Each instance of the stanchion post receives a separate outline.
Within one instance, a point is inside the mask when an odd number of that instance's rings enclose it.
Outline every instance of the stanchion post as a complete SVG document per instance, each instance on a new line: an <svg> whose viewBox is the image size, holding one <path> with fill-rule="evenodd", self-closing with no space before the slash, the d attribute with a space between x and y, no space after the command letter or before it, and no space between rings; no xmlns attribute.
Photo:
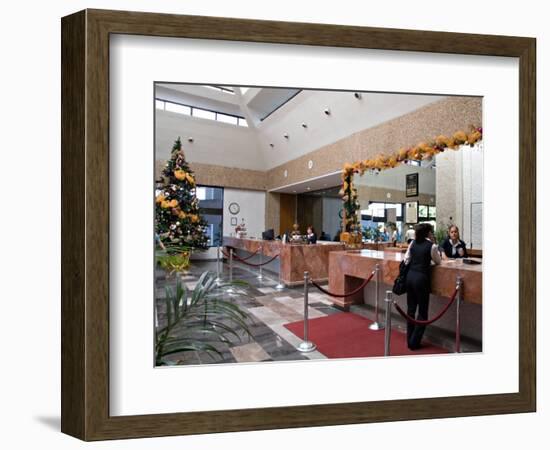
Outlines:
<svg viewBox="0 0 550 450"><path fill-rule="evenodd" d="M316 350L316 345L308 340L308 301L309 279L309 274L306 270L304 273L304 339L301 344L297 347L298 351L305 353L306 352L310 352Z"/></svg>
<svg viewBox="0 0 550 450"><path fill-rule="evenodd" d="M233 247L229 248L229 283L233 282ZM230 285L226 292L230 293L234 293L235 292L232 286Z"/></svg>
<svg viewBox="0 0 550 450"><path fill-rule="evenodd" d="M216 270L217 276L215 281L217 282L215 283L220 283L221 279L220 260L220 247L218 244L217 249Z"/></svg>
<svg viewBox="0 0 550 450"><path fill-rule="evenodd" d="M263 260L263 243L264 242L260 243L260 250L259 248L260 254L259 273L257 276L257 279L262 280L263 278L262 272Z"/></svg>
<svg viewBox="0 0 550 450"><path fill-rule="evenodd" d="M231 283L233 280L233 248L230 248L229 251L230 258L229 259L229 270L230 268L229 279Z"/></svg>
<svg viewBox="0 0 550 450"><path fill-rule="evenodd" d="M456 300L456 317L455 340L455 352L460 354L461 350L461 334L460 311L460 304L462 300L462 296L463 280L461 276L457 274L456 281L456 287L457 292L455 302Z"/></svg>
<svg viewBox="0 0 550 450"><path fill-rule="evenodd" d="M379 303L380 281L380 265L376 264L374 269L375 275L375 319L373 323L368 328L375 331L382 330L386 327L379 322Z"/></svg>
<svg viewBox="0 0 550 450"><path fill-rule="evenodd" d="M283 290L285 287L284 283L282 282L281 275L281 266L280 251L279 254L279 262L278 279L278 283L275 287L276 290Z"/></svg>
<svg viewBox="0 0 550 450"><path fill-rule="evenodd" d="M385 337L384 356L390 356L390 350L391 328L391 311L393 303L393 292L387 289L385 297L386 308L385 327Z"/></svg>

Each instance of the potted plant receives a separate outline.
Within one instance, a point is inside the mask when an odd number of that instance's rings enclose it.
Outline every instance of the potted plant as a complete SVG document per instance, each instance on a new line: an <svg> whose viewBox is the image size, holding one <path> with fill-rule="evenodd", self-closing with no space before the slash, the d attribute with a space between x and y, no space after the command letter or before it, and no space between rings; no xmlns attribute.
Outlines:
<svg viewBox="0 0 550 450"><path fill-rule="evenodd" d="M236 281L224 283L216 283L216 273L204 271L191 294L177 277L174 291L169 287L165 288L164 306L163 311L159 311L160 305L156 307L157 325L155 331L155 360L157 366L178 364L182 361L172 361L169 356L194 351L207 353L211 358L222 357L221 349L233 342L239 342L245 337L251 337L248 321L252 320L249 314L231 301L222 299L222 291L229 286L238 287L244 287L249 285L242 281Z"/></svg>

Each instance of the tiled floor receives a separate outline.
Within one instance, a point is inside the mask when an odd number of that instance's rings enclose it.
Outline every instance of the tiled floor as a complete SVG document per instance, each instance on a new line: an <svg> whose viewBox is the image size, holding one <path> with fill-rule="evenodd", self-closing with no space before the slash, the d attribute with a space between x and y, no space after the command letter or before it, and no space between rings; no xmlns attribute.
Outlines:
<svg viewBox="0 0 550 450"><path fill-rule="evenodd" d="M228 363L245 362L302 360L325 358L319 352L301 353L295 348L301 343L300 339L284 327L285 324L303 320L304 305L303 300L303 287L287 288L280 290L274 289L278 282L277 275L263 271L263 279L257 279L257 273L246 267L238 267L233 269L233 280L241 280L248 283L247 296L238 294L223 294L222 298L232 302L248 312L251 318L248 323L252 338L244 336L241 342L235 339L228 345L215 345L221 351L223 358L196 352L186 352L168 357L172 361L182 364ZM330 301L321 294L311 293L308 312L310 318L320 317L329 314L337 314L342 312L331 306ZM159 325L163 325L165 308L164 299L166 286L172 286L175 282L173 278L165 279L163 271L157 271L156 289L157 309L159 316ZM199 277L205 270L216 271L216 265L212 262L194 262L189 271L182 279L188 289L192 291L196 285ZM224 264L223 279L229 279L228 268Z"/></svg>
<svg viewBox="0 0 550 450"><path fill-rule="evenodd" d="M276 290L277 276L264 270L262 279L258 279L255 271L243 266L236 266L233 271L233 280L241 280L248 283L246 290L248 295L223 293L222 298L230 301L247 312L250 318L247 322L252 337L242 335L240 340L233 337L229 344L214 344L222 356L208 354L201 352L184 352L166 358L173 363L191 365L201 364L318 359L326 358L319 352L301 353L296 348L302 341L283 325L303 320L304 307L303 298L303 286ZM311 319L332 314L343 314L343 312L334 307L327 296L315 290L310 290L308 314ZM162 271L157 271L156 290L158 321L161 327L164 323L165 304L164 299L166 286L172 286L175 282L173 277L166 279ZM189 271L182 280L190 291L194 289L201 274L207 270L216 272L215 262L193 262ZM372 318L373 312L365 306L354 306L351 311ZM437 343L437 338L431 342L451 348L453 343L444 337ZM224 265L222 275L223 280L229 279L228 266ZM475 346L465 349L465 351L479 351ZM396 327L404 330L404 325L397 322Z"/></svg>

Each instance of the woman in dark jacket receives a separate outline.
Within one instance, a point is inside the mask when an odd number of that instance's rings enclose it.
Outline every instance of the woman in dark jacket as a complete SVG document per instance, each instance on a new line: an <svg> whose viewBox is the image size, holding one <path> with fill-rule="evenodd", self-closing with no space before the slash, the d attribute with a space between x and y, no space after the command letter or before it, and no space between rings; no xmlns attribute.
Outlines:
<svg viewBox="0 0 550 450"><path fill-rule="evenodd" d="M407 293L407 311L408 315L419 320L428 320L429 301L431 286L431 263L440 264L441 260L437 245L433 241L433 226L428 223L420 223L415 228L415 238L409 246L405 258L409 267L406 281ZM414 350L419 348L425 328L425 325L417 325L407 322L407 340L409 349Z"/></svg>
<svg viewBox="0 0 550 450"><path fill-rule="evenodd" d="M465 242L460 239L459 230L456 225L451 225L448 229L448 238L442 241L440 245L444 252L447 258L463 258L468 256Z"/></svg>
<svg viewBox="0 0 550 450"><path fill-rule="evenodd" d="M307 240L308 244L315 244L317 241L317 236L314 230L313 226L308 226L307 231Z"/></svg>

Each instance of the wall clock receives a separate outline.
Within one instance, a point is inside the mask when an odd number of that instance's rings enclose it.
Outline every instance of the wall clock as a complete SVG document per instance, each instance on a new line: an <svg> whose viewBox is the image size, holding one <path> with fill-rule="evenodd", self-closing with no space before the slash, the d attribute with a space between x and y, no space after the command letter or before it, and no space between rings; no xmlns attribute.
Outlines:
<svg viewBox="0 0 550 450"><path fill-rule="evenodd" d="M234 215L238 214L240 211L240 207L238 203L233 202L231 203L230 203L228 208L230 213Z"/></svg>

